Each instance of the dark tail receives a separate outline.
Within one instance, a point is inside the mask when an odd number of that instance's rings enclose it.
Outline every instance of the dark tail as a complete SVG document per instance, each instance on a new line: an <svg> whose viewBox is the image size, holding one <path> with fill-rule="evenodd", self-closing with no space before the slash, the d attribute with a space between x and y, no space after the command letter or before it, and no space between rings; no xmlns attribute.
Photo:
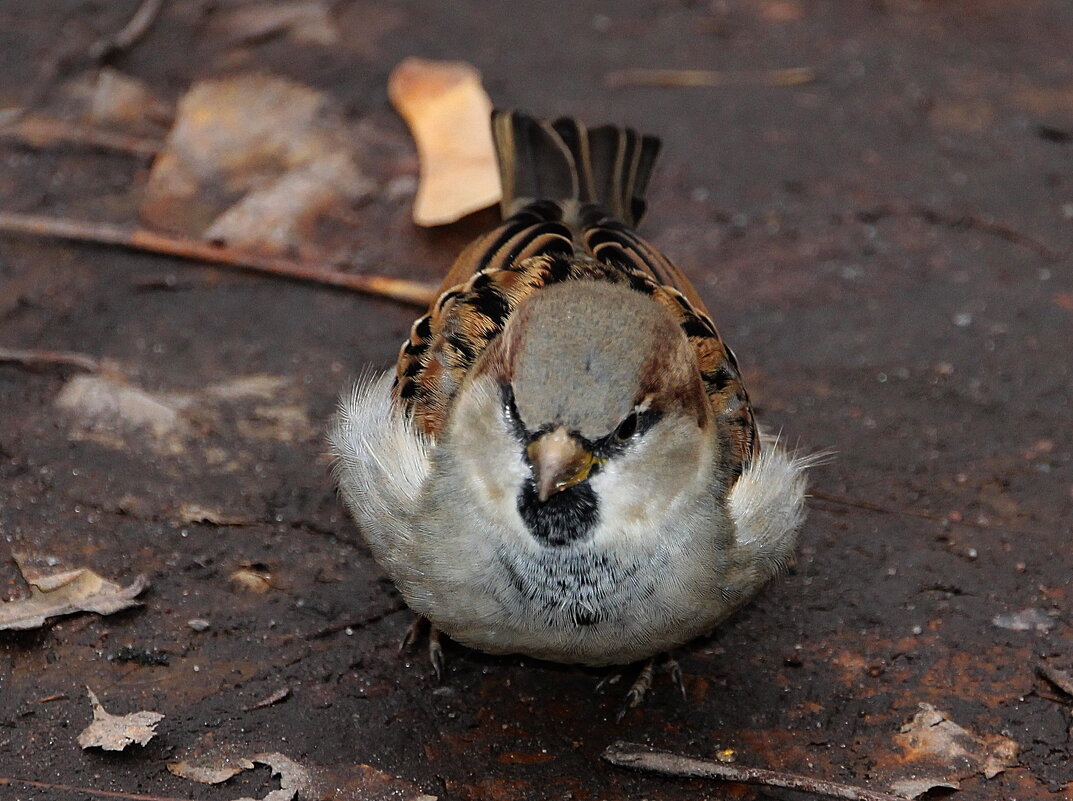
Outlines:
<svg viewBox="0 0 1073 801"><path fill-rule="evenodd" d="M493 113L492 126L503 189L502 210L505 219L532 202L546 200L600 205L617 218L635 227L646 209L644 194L661 145L658 138L639 134L631 129L607 125L589 130L577 120L562 118L550 124L519 112L498 110Z"/></svg>

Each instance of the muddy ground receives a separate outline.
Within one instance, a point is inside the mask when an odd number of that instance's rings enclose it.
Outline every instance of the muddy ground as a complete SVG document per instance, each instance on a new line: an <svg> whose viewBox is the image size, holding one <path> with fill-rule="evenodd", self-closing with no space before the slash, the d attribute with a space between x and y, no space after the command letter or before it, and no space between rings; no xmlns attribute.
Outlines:
<svg viewBox="0 0 1073 801"><path fill-rule="evenodd" d="M961 781L956 800L1072 798L1071 697L1036 671L1073 667L1073 442L1070 344L1073 340L1073 6L1063 0L844 3L809 0L593 3L327 2L334 42L284 29L239 37L220 20L239 3L173 0L141 41L110 62L172 104L196 81L250 71L282 76L327 93L364 134L371 194L327 226L332 259L353 269L435 282L465 241L495 221L491 211L439 230L417 230L408 219L416 161L407 130L386 102L387 74L406 55L467 60L479 68L496 104L631 124L662 136L665 147L643 232L691 275L741 362L762 423L801 449L835 454L812 474L813 499L796 567L711 638L681 651L686 700L663 679L645 706L614 723L623 683L595 692L601 672L482 655L450 644L445 682L437 687L423 658L396 653L411 618L343 513L329 479L322 432L341 388L366 365L390 365L416 311L399 303L123 250L15 236L0 237L0 347L85 353L155 398L183 399L174 426L97 427L56 400L87 372L68 366L0 363L0 594L13 599L28 594L12 553L45 571L86 567L125 585L145 573L144 606L112 615L75 614L31 631L0 634L0 777L58 785L0 784L4 799L99 798L88 790L179 799L262 797L274 784L264 766L214 788L173 775L165 767L188 753L226 743L344 772L361 762L442 799L805 798L789 791L650 776L606 765L599 754L619 738L702 757L733 748L737 762L882 789L906 775ZM106 148L0 140L0 209L58 217L136 225L151 158ZM137 2L0 2L0 108L58 109L92 42L128 21ZM982 750L1012 739L1019 751L1006 771L985 779L978 758L927 766L896 737L925 702L971 733ZM75 738L91 718L87 684L111 712L158 711L166 715L151 743L116 754L81 750ZM626 68L719 69L721 86L607 86L607 73ZM814 78L786 86L760 70L807 67Z"/></svg>

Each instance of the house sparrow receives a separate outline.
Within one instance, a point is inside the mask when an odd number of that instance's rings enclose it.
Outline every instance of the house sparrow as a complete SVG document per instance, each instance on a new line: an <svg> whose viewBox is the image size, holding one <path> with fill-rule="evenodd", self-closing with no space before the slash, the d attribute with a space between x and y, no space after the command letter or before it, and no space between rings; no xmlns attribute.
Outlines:
<svg viewBox="0 0 1073 801"><path fill-rule="evenodd" d="M455 641L489 653L520 653L551 661L599 666L647 660L709 632L788 565L803 517L806 459L794 458L758 432L735 357L719 336L700 297L680 271L632 230L645 210L644 192L659 148L659 140L610 125L589 130L571 118L548 123L514 112L495 112L492 123L503 188L503 224L463 250L428 312L415 322L392 372L364 376L343 398L331 436L340 493L375 556L413 610Z"/></svg>

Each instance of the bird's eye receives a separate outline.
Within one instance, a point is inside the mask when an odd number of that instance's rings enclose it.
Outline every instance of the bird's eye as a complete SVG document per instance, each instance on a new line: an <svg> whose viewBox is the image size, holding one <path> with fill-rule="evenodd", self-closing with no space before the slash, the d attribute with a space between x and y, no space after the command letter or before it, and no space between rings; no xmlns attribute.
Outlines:
<svg viewBox="0 0 1073 801"><path fill-rule="evenodd" d="M634 437L638 430L639 424L639 416L637 411L632 412L619 424L614 433L615 439L619 441L625 441Z"/></svg>

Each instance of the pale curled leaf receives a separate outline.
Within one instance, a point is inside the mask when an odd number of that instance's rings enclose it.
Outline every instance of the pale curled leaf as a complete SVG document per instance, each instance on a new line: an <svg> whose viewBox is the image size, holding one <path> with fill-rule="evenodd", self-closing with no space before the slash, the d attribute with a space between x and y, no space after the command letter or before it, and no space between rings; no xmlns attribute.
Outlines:
<svg viewBox="0 0 1073 801"><path fill-rule="evenodd" d="M247 567L241 567L231 574L230 579L238 586L249 591L259 594L266 593L272 586L272 578L271 574L264 571L254 569Z"/></svg>
<svg viewBox="0 0 1073 801"><path fill-rule="evenodd" d="M388 91L391 102L406 122L415 140L420 162L420 180L413 208L413 221L420 226L433 226L453 222L470 213L495 204L501 198L501 188L492 137L490 119L492 104L481 83L480 72L465 62L444 62L408 57L396 67L389 79Z"/></svg>
<svg viewBox="0 0 1073 801"><path fill-rule="evenodd" d="M993 616L992 623L995 627L1016 631L1034 631L1042 633L1048 631L1055 626L1057 622L1055 618L1047 614L1045 610L1037 608L1027 608L1014 613Z"/></svg>
<svg viewBox="0 0 1073 801"><path fill-rule="evenodd" d="M202 753L193 755L179 762L168 764L168 770L174 774L198 782L216 784L258 764L267 765L280 780L280 788L257 800L244 797L235 801L372 801L436 801L435 797L423 794L410 783L384 773L370 766L361 764L340 766L303 765L280 753L261 753L245 756L237 745L214 745Z"/></svg>
<svg viewBox="0 0 1073 801"><path fill-rule="evenodd" d="M68 380L54 401L69 427L69 436L75 440L90 440L109 448L126 451L147 447L162 455L181 456L205 443L196 434L207 426L222 425L221 418L233 419L242 439L281 442L307 441L316 436L316 430L304 405L301 388L286 378L260 374L236 377L226 382L211 385L195 393L175 391L151 392L136 385L113 369L101 374L76 375ZM224 523L231 515L221 512Z"/></svg>
<svg viewBox="0 0 1073 801"><path fill-rule="evenodd" d="M112 715L103 708L94 692L87 687L93 711L93 722L79 734L77 740L82 749L95 747L111 751L121 751L134 742L145 746L156 734L155 727L165 716L161 713L141 711L124 715Z"/></svg>
<svg viewBox="0 0 1073 801"><path fill-rule="evenodd" d="M79 413L89 425L125 426L150 429L159 437L173 432L181 426L180 412L185 404L180 399L154 395L115 376L79 375L69 380L55 400L57 407Z"/></svg>
<svg viewBox="0 0 1073 801"><path fill-rule="evenodd" d="M77 569L48 575L26 577L30 590L30 597L0 604L0 630L24 630L43 626L48 618L81 612L93 612L104 615L141 605L135 598L149 585L146 576L138 576L127 588L106 580L90 569Z"/></svg>
<svg viewBox="0 0 1073 801"><path fill-rule="evenodd" d="M269 792L261 801L290 801L296 797L313 799L312 793L304 792L312 789L310 772L303 766L280 753L265 753L255 755L251 758L253 762L267 765L271 768L273 776L280 776L280 789ZM243 797L235 801L259 801L248 797Z"/></svg>
<svg viewBox="0 0 1073 801"><path fill-rule="evenodd" d="M992 778L1016 763L1018 747L1014 741L1000 735L978 735L953 722L948 716L931 705L921 703L919 712L893 738L903 753L900 776L890 785L897 793L913 799L935 787L959 788L959 780L981 772L986 778Z"/></svg>
<svg viewBox="0 0 1073 801"><path fill-rule="evenodd" d="M337 209L343 208L372 192L373 184L361 171L358 139L328 94L273 76L252 74L196 83L179 102L175 122L150 172L141 209L143 219L166 230L226 240L229 245L265 252L318 252L319 219Z"/></svg>
<svg viewBox="0 0 1073 801"><path fill-rule="evenodd" d="M182 760L168 764L167 769L173 774L189 780L205 784L219 784L245 770L253 769L255 764L241 747L232 745L220 745L207 752L193 754Z"/></svg>
<svg viewBox="0 0 1073 801"><path fill-rule="evenodd" d="M235 41L244 42L261 41L277 35L286 35L303 44L333 45L339 41L339 32L331 17L329 5L319 0L289 0L285 2L256 3L241 6L221 15L219 24Z"/></svg>

